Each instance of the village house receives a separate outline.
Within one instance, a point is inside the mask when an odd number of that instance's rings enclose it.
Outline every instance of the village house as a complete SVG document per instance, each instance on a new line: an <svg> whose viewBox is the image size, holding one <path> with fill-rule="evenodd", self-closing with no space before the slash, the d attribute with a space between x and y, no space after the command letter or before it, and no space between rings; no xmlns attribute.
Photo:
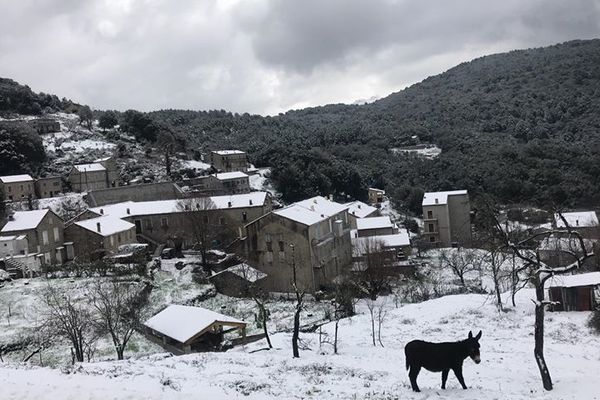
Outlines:
<svg viewBox="0 0 600 400"><path fill-rule="evenodd" d="M49 209L25 211L18 211L9 216L8 221L1 230L2 235L26 235L27 238L29 251L40 254L42 258L41 261L42 265L47 265L62 264L66 261L72 250L69 245L64 242L64 223L62 219Z"/></svg>
<svg viewBox="0 0 600 400"><path fill-rule="evenodd" d="M369 188L368 190L368 194L369 204L374 205L378 207L385 201L385 191L380 189L374 188Z"/></svg>
<svg viewBox="0 0 600 400"><path fill-rule="evenodd" d="M238 194L250 192L249 176L243 172L237 171L232 172L226 172L213 174L206 176L197 177L187 180L182 183L190 187L191 191L196 194L211 195Z"/></svg>
<svg viewBox="0 0 600 400"><path fill-rule="evenodd" d="M19 201L26 200L30 198L35 198L34 180L29 174L22 174L20 175L0 176L0 188L4 193L6 201Z"/></svg>
<svg viewBox="0 0 600 400"><path fill-rule="evenodd" d="M360 201L355 201L344 204L348 207L348 214L350 225L352 229L356 229L356 223L357 219L375 217L380 215L380 210Z"/></svg>
<svg viewBox="0 0 600 400"><path fill-rule="evenodd" d="M298 288L313 293L328 288L336 277L350 266L352 255L350 235L350 225L346 206L328 200L323 197L317 196L274 211L246 225L243 245L248 261L267 275L262 284L267 291L288 292L293 291L293 273L295 268Z"/></svg>
<svg viewBox="0 0 600 400"><path fill-rule="evenodd" d="M265 192L251 192L253 193L233 195L140 202L126 202L96 207L89 209L96 215L107 215L125 220L134 224L138 238L155 245L168 243L178 238L183 240L183 245L187 247L191 246L199 239L194 236L198 226L206 226L215 231L221 230L237 238L239 229L249 222L271 211L272 205L270 195Z"/></svg>
<svg viewBox="0 0 600 400"><path fill-rule="evenodd" d="M149 319L144 324L144 333L147 338L161 346L166 350L176 355L218 350L221 348L225 334L238 330L243 341L245 337L246 327L246 322L204 308L180 305L169 305L163 310Z"/></svg>
<svg viewBox="0 0 600 400"><path fill-rule="evenodd" d="M47 198L54 197L62 193L63 193L62 182L61 177L53 176L55 177L51 177L37 178L34 185L35 189L35 193L37 198Z"/></svg>
<svg viewBox="0 0 600 400"><path fill-rule="evenodd" d="M184 198L186 195L178 185L172 182L156 182L158 183L139 184L113 187L89 191L85 197L86 203L93 207L130 201L134 201L139 202L146 201L167 200Z"/></svg>
<svg viewBox="0 0 600 400"><path fill-rule="evenodd" d="M407 230L402 230L396 233L380 235L356 237L352 237L353 259L353 271L363 271L372 264L377 264L377 267L381 267L385 269L384 273L387 275L393 275L403 272L401 268L411 265L407 262L407 258L411 253L411 244L409 235ZM373 256L376 260L368 260L366 259Z"/></svg>
<svg viewBox="0 0 600 400"><path fill-rule="evenodd" d="M553 228L560 229L566 229L565 220L571 229L579 233L583 238L595 240L600 239L600 226L596 212L592 211L582 211L578 212L568 212L562 213L562 219L560 214L555 214L553 220Z"/></svg>
<svg viewBox="0 0 600 400"><path fill-rule="evenodd" d="M26 235L13 235L9 236L0 236L0 268L8 272L12 278L25 277L31 277L41 269L41 259L43 256L36 253L30 253L27 237Z"/></svg>
<svg viewBox="0 0 600 400"><path fill-rule="evenodd" d="M558 275L553 277L547 282L546 287L548 288L550 301L553 302L552 307L552 311L591 311L600 306L600 272L591 272L587 273L572 275Z"/></svg>
<svg viewBox="0 0 600 400"><path fill-rule="evenodd" d="M120 182L118 170L114 158L108 157L107 158L99 159L92 163L74 165L71 170L68 177L72 190L76 192L82 192L119 186Z"/></svg>
<svg viewBox="0 0 600 400"><path fill-rule="evenodd" d="M218 172L231 172L235 171L248 172L248 164L247 155L245 152L238 150L220 150L210 152L210 163Z"/></svg>
<svg viewBox="0 0 600 400"><path fill-rule="evenodd" d="M137 242L136 238L135 225L122 219L107 216L98 217L79 221L72 223L65 228L65 238L73 243L74 256L79 260L91 261L116 252L120 246Z"/></svg>
<svg viewBox="0 0 600 400"><path fill-rule="evenodd" d="M467 190L456 190L458 191L434 192L425 193L422 203L423 211L424 230L423 235L429 245L436 247L447 247L470 246L471 240L470 203Z"/></svg>
<svg viewBox="0 0 600 400"><path fill-rule="evenodd" d="M9 236L0 236L0 258L11 257L17 255L24 255L28 253L28 243L26 235L11 235Z"/></svg>
<svg viewBox="0 0 600 400"><path fill-rule="evenodd" d="M381 216L379 217L375 217L360 219L357 220L356 223L357 228L353 237L363 237L381 235L392 235L399 232L399 230L396 224L392 222L389 216Z"/></svg>
<svg viewBox="0 0 600 400"><path fill-rule="evenodd" d="M42 134L58 132L61 130L59 121L49 118L37 118L27 122L36 130L38 134Z"/></svg>

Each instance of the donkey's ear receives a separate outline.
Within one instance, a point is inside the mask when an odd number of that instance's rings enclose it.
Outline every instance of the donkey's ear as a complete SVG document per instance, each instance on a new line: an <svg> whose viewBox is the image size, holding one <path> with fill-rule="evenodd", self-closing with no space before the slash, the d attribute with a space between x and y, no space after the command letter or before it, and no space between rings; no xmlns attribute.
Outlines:
<svg viewBox="0 0 600 400"><path fill-rule="evenodd" d="M472 331L470 331L468 335L468 338L471 339L473 338Z"/></svg>
<svg viewBox="0 0 600 400"><path fill-rule="evenodd" d="M480 332L476 335L475 339L478 340L480 339L482 335L482 331L480 329Z"/></svg>

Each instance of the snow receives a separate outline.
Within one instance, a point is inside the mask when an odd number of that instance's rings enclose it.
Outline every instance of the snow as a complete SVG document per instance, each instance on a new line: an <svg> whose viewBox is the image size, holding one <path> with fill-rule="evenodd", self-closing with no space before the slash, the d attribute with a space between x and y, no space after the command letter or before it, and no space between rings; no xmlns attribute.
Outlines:
<svg viewBox="0 0 600 400"><path fill-rule="evenodd" d="M210 197L211 200L215 205L217 209L236 208L240 208L254 206L263 206L267 198L267 192L252 192L245 194L228 195L220 196L214 196Z"/></svg>
<svg viewBox="0 0 600 400"><path fill-rule="evenodd" d="M106 169L102 164L98 163L91 163L89 164L79 164L74 166L75 169L80 172L88 172L101 171L105 171Z"/></svg>
<svg viewBox="0 0 600 400"><path fill-rule="evenodd" d="M360 244L364 242L370 242L374 241L382 243L382 247L395 247L410 246L410 239L408 234L406 230L402 230L399 234L384 235L380 235L365 237L352 237L352 246L360 248Z"/></svg>
<svg viewBox="0 0 600 400"><path fill-rule="evenodd" d="M89 219L81 221L75 222L75 224L83 228L106 237L120 232L127 231L135 227L135 225L129 222L125 221L121 219L110 216L101 216L101 217ZM97 229L98 224L100 224L101 232L98 232Z"/></svg>
<svg viewBox="0 0 600 400"><path fill-rule="evenodd" d="M574 212L562 213L563 218L564 217L571 228L584 227L597 227L599 224L597 216L594 211L585 211L583 212ZM563 221L560 217L559 214L555 214L554 219L555 219L557 228L564 228L566 227Z"/></svg>
<svg viewBox="0 0 600 400"><path fill-rule="evenodd" d="M370 206L367 204L360 201L350 202L345 204L348 208L348 212L353 215L359 218L364 218L368 216L377 211L377 208Z"/></svg>
<svg viewBox="0 0 600 400"><path fill-rule="evenodd" d="M440 148L434 145L429 146L416 146L413 148L408 147L406 148L391 148L390 151L395 154L416 154L421 156L427 159L434 159L440 155L442 151Z"/></svg>
<svg viewBox="0 0 600 400"><path fill-rule="evenodd" d="M90 139L84 139L82 140L71 140L63 142L60 148L63 150L68 150L73 151L77 153L81 153L86 152L90 150L110 150L115 148L117 145L103 141Z"/></svg>
<svg viewBox="0 0 600 400"><path fill-rule="evenodd" d="M209 327L216 322L239 324L246 324L242 321L204 308L179 305L169 305L168 307L145 322L144 325L160 333L176 340L181 343L185 343L199 333Z"/></svg>
<svg viewBox="0 0 600 400"><path fill-rule="evenodd" d="M589 286L593 286L600 285L600 272L592 272L588 273L585 273L573 275L557 275L551 278L548 282L547 287L568 287Z"/></svg>
<svg viewBox="0 0 600 400"><path fill-rule="evenodd" d="M436 205L440 205L447 204L448 200L448 196L457 195L466 195L468 190L454 190L456 191L434 192L429 192L424 194L422 205L425 206Z"/></svg>
<svg viewBox="0 0 600 400"><path fill-rule="evenodd" d="M379 217L373 217L357 219L356 223L357 225L357 230L381 229L388 228L394 228L394 225L391 220L389 216L383 216Z"/></svg>
<svg viewBox="0 0 600 400"><path fill-rule="evenodd" d="M9 220L4 226L1 231L6 232L34 229L38 226L49 210L47 208L42 210L22 211L18 211L14 212L13 216L13 220Z"/></svg>
<svg viewBox="0 0 600 400"><path fill-rule="evenodd" d="M213 151L213 153L221 155L226 155L241 154L245 154L245 152L238 150L219 150L217 151Z"/></svg>
<svg viewBox="0 0 600 400"><path fill-rule="evenodd" d="M255 282L268 276L263 272L256 269L245 263L241 263L236 265L235 265L211 276L216 276L225 272L229 272L234 274L250 282Z"/></svg>
<svg viewBox="0 0 600 400"><path fill-rule="evenodd" d="M181 161L181 165L182 164L184 168L189 168L200 171L203 170L207 170L211 168L211 165L203 162L202 161L192 160L185 160Z"/></svg>
<svg viewBox="0 0 600 400"><path fill-rule="evenodd" d="M234 172L230 172L220 173L214 174L214 177L219 180L228 180L233 179L248 178L248 175L243 172L235 171Z"/></svg>
<svg viewBox="0 0 600 400"><path fill-rule="evenodd" d="M0 181L3 183L9 183L22 182L33 181L33 178L28 174L20 174L22 175L18 175L2 176L0 177Z"/></svg>
<svg viewBox="0 0 600 400"><path fill-rule="evenodd" d="M293 204L287 207L274 211L273 213L281 216L309 226L326 219L347 209L347 206L334 202L320 196L316 196Z"/></svg>

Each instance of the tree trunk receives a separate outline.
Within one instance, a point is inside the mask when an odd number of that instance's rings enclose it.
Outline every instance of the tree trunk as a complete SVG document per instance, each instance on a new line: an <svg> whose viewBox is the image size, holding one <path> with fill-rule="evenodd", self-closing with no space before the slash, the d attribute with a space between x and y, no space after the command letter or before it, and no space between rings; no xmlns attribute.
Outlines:
<svg viewBox="0 0 600 400"><path fill-rule="evenodd" d="M294 315L294 321L292 341L293 353L293 357L295 358L299 358L299 354L298 343L299 336L300 318L301 304L298 304Z"/></svg>
<svg viewBox="0 0 600 400"><path fill-rule="evenodd" d="M339 323L339 319L340 318L336 319L335 324L334 343L334 354L337 354L338 352L338 331Z"/></svg>
<svg viewBox="0 0 600 400"><path fill-rule="evenodd" d="M119 346L117 346L116 349L118 360L123 360L124 358L124 348Z"/></svg>
<svg viewBox="0 0 600 400"><path fill-rule="evenodd" d="M536 293L535 322L534 338L535 338L534 356L540 372L544 389L549 391L553 389L553 386L551 378L544 356L544 318L545 314L544 295L544 291L543 284L537 276L535 282Z"/></svg>
<svg viewBox="0 0 600 400"><path fill-rule="evenodd" d="M259 300L255 299L255 301L259 307L259 309L261 317L261 321L262 323L265 336L269 349L273 348L268 332L267 325L267 316L266 309L262 303Z"/></svg>

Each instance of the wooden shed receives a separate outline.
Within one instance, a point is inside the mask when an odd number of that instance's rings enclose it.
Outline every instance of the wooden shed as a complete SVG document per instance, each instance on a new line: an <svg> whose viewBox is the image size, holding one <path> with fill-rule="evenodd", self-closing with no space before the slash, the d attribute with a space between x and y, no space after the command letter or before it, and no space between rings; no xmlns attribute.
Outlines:
<svg viewBox="0 0 600 400"><path fill-rule="evenodd" d="M600 272L590 272L581 274L565 276L559 276L553 277L548 286L549 290L550 300L557 303L552 306L552 311L589 311L593 310L600 305Z"/></svg>
<svg viewBox="0 0 600 400"><path fill-rule="evenodd" d="M168 351L178 355L197 352L220 350L226 333L239 330L241 337L245 338L246 323L238 319L199 307L176 305L170 305L144 323L146 337L160 345Z"/></svg>

